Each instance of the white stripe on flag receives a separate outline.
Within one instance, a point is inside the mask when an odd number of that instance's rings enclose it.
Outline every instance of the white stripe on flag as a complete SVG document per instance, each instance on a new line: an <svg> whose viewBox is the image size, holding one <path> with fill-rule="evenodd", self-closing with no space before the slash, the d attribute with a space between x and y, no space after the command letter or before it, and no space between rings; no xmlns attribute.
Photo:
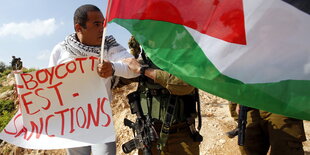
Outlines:
<svg viewBox="0 0 310 155"><path fill-rule="evenodd" d="M200 33L199 32L187 27L186 28L190 33L202 49L208 58L217 68L223 74L241 81L245 83L266 83L292 79L295 80L310 80L310 43L309 41L310 33L309 29L310 25L310 15L307 14L282 1L276 0L257 0L253 1L244 1L245 24L246 29L247 45L232 44Z"/></svg>

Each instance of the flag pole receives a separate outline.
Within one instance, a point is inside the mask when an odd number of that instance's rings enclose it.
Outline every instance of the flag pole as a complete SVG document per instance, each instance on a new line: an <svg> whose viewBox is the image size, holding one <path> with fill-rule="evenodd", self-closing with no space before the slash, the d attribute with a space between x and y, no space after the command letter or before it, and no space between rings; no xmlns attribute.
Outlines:
<svg viewBox="0 0 310 155"><path fill-rule="evenodd" d="M103 28L102 42L101 46L100 59L100 63L103 63L103 58L104 50L105 40L107 25L108 20L109 16L110 7L111 7L112 0L108 0L108 5L106 11L106 19L105 19L103 24L104 30Z"/></svg>

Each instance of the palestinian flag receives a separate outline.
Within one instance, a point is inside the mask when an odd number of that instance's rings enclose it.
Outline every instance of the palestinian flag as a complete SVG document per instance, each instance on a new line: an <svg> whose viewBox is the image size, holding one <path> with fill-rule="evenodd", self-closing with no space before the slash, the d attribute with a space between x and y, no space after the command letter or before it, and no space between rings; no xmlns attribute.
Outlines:
<svg viewBox="0 0 310 155"><path fill-rule="evenodd" d="M180 0L114 0L109 2L110 9L108 21L116 23L124 27L132 33L143 47L153 62L161 68L182 79L192 85L210 93L247 106L310 121L310 44L309 40L310 34L310 1L306 0Z"/></svg>

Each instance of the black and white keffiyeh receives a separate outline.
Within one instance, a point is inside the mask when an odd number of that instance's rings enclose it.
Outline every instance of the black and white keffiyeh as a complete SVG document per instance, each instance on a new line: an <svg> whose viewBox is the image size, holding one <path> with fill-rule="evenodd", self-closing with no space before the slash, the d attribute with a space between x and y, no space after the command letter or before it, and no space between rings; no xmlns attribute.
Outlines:
<svg viewBox="0 0 310 155"><path fill-rule="evenodd" d="M66 50L68 51L73 55L77 57L81 57L92 56L99 57L100 55L101 47L97 46L89 46L85 45L78 41L76 37L76 33L73 33L65 38L65 42L64 40ZM105 39L105 43L104 48L106 52L104 52L104 58L106 58L107 53L109 50L110 48L120 46L116 41L113 36L106 36ZM112 54L111 52L110 54Z"/></svg>
<svg viewBox="0 0 310 155"><path fill-rule="evenodd" d="M64 42L64 46L66 50L67 51L75 57L90 57L88 56L100 57L100 55L101 47L97 46L89 46L85 45L78 41L76 37L76 33L73 33L65 38ZM109 50L113 47L117 47L120 48L120 46L116 41L113 36L110 35L105 37L105 43L104 47L103 58L106 59L108 58L108 55L113 55L118 50ZM112 88L114 88L117 84L119 80L119 77L113 76L112 81Z"/></svg>

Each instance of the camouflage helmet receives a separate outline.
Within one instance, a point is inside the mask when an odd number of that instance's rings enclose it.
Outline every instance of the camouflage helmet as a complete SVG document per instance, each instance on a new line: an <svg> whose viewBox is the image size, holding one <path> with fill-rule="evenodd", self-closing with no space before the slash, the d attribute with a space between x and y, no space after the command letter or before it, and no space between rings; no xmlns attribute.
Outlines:
<svg viewBox="0 0 310 155"><path fill-rule="evenodd" d="M130 53L136 58L138 58L140 53L141 53L141 50L140 45L137 40L136 40L134 36L131 36L128 42L128 45L130 49Z"/></svg>

